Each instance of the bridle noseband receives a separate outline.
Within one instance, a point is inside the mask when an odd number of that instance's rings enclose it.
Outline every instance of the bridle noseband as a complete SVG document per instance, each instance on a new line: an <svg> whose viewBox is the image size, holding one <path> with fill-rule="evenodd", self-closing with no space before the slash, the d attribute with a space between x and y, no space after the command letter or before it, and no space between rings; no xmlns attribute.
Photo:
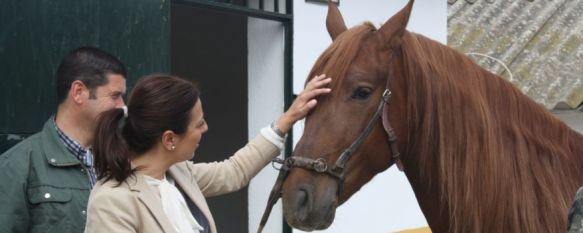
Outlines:
<svg viewBox="0 0 583 233"><path fill-rule="evenodd" d="M383 116L384 106L388 104L392 93L389 88L387 82L387 87L383 93L376 111L364 129L352 143L349 147L344 150L333 166L329 166L325 159L321 158L315 159L297 156L290 157L284 160L277 158L271 162L282 164L278 177L270 194L266 208L262 218L257 233L262 232L273 206L281 196L281 189L284 181L290 169L294 167L298 167L314 171L318 173L327 174L338 179L338 187L337 194L339 197L343 190L345 174L345 166L353 154L362 144L370 134L379 117L381 119L384 128L388 136L388 141L391 149L393 161L398 165L400 170L402 170L402 166L400 162L400 154L397 147L397 137L387 118Z"/></svg>

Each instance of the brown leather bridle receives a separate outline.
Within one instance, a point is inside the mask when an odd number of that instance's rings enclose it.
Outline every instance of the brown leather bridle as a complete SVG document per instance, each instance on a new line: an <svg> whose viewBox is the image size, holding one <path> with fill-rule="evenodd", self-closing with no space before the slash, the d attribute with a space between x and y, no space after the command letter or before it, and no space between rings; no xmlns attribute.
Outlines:
<svg viewBox="0 0 583 233"><path fill-rule="evenodd" d="M257 233L261 233L267 221L273 206L281 196L281 189L284 181L288 174L290 169L294 167L298 167L314 171L318 173L327 174L338 179L338 186L337 195L339 196L343 190L345 175L345 165L354 153L362 144L370 134L379 117L381 119L384 129L388 136L388 140L392 155L393 162L396 163L400 170L403 170L397 145L397 137L395 132L391 126L385 113L384 108L389 102L391 94L388 81L386 88L381 97L381 99L376 111L364 129L353 142L350 146L343 151L333 166L329 166L325 159L321 158L315 159L297 156L290 157L284 160L277 158L271 162L282 164L278 177L270 194L266 208L261 220Z"/></svg>

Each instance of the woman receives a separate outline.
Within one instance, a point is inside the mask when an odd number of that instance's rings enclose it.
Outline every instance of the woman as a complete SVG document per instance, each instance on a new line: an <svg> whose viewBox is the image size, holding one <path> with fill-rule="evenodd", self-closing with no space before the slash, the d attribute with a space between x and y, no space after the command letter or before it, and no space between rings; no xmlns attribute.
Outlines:
<svg viewBox="0 0 583 233"><path fill-rule="evenodd" d="M86 232L90 233L97 232L216 232L216 227L206 202L204 198L236 191L247 185L251 178L280 153L284 137L295 122L303 118L317 103L315 99L318 95L331 92L329 88L325 88L331 80L322 75L315 78L307 84L305 89L283 115L269 127L263 128L258 136L224 162L210 163L193 163L189 161L193 157L202 136L208 129L197 90L191 82L176 77L161 75L154 75L140 79L132 91L126 110L116 109L103 113L97 123L94 146L95 166L100 180L92 190L88 206Z"/></svg>

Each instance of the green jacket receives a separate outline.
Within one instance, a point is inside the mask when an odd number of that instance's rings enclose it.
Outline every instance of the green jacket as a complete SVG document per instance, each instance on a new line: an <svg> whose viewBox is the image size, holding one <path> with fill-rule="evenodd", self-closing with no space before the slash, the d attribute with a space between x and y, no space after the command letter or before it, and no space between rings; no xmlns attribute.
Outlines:
<svg viewBox="0 0 583 233"><path fill-rule="evenodd" d="M22 233L26 232L67 233L83 232L86 220L86 207L91 188L88 175L78 159L65 148L54 127L52 117L45 124L42 131L21 142L0 156L0 233Z"/></svg>

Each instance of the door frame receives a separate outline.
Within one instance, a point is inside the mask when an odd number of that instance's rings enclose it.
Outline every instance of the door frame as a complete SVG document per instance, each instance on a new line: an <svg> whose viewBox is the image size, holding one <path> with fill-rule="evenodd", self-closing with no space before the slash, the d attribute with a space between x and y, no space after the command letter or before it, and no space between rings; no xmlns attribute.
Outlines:
<svg viewBox="0 0 583 233"><path fill-rule="evenodd" d="M171 3L174 4L199 8L214 11L262 19L280 22L284 27L284 109L288 109L291 105L296 96L293 92L293 0L285 0L285 12L281 13L278 6L280 1L274 0L274 8L275 12L266 10L263 7L264 0L259 0L259 10L248 6L248 1L244 0L242 5L237 5L230 3L226 3L203 0L172 0ZM293 140L285 140L284 157L291 157L293 145ZM282 221L283 233L292 233L292 229L283 218ZM288 133L288 138L293 138L293 128Z"/></svg>

